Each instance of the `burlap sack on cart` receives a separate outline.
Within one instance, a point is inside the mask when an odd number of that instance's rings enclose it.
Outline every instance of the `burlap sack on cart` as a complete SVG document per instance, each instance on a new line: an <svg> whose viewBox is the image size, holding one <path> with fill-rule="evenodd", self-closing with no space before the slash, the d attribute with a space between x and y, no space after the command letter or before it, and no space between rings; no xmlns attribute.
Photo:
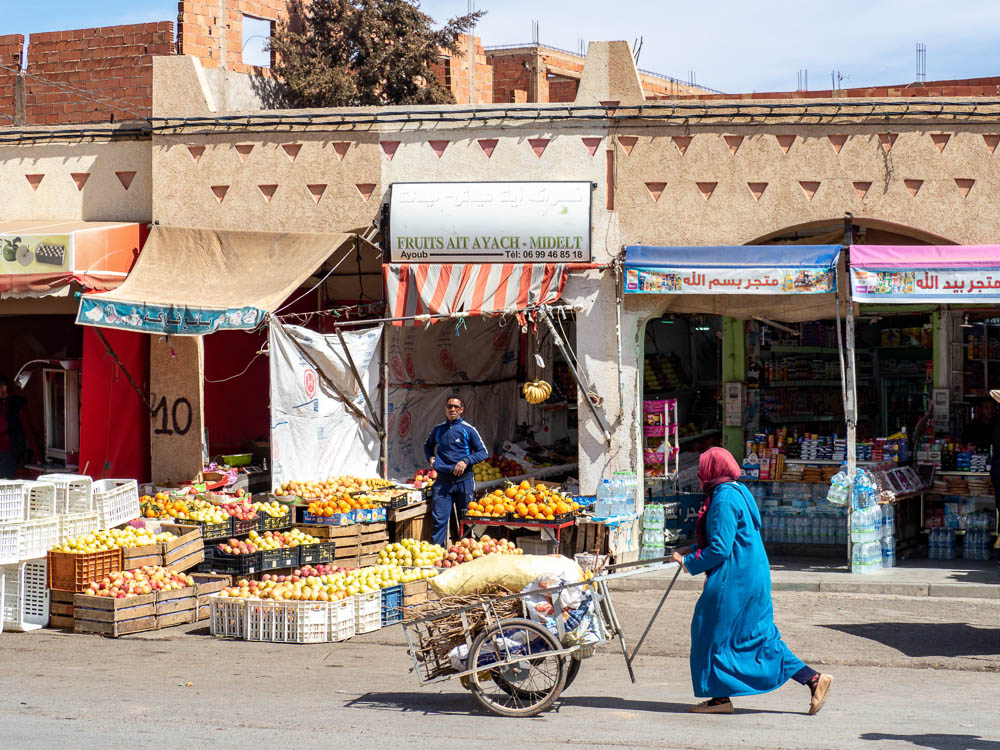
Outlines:
<svg viewBox="0 0 1000 750"><path fill-rule="evenodd" d="M560 555L487 555L447 570L429 580L430 585L439 596L466 595L480 592L491 584L501 584L518 593L540 576L550 576L577 583L585 578L583 571L575 561Z"/></svg>

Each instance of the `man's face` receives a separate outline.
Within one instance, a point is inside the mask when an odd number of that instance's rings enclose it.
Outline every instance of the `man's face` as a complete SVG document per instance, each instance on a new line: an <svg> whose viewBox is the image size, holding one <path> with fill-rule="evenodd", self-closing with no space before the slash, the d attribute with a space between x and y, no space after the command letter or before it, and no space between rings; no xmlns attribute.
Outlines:
<svg viewBox="0 0 1000 750"><path fill-rule="evenodd" d="M464 408L459 400L455 399L448 399L445 406L446 416L449 420L454 420L460 417L464 411Z"/></svg>
<svg viewBox="0 0 1000 750"><path fill-rule="evenodd" d="M994 417L995 413L994 404L990 401L984 401L980 408L980 417L985 421L991 421Z"/></svg>

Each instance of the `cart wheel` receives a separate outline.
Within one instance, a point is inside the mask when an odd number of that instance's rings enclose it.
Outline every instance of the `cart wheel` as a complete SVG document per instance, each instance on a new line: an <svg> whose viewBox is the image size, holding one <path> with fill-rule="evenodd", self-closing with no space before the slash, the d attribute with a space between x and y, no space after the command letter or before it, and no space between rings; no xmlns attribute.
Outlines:
<svg viewBox="0 0 1000 750"><path fill-rule="evenodd" d="M565 683L563 688L564 690L569 687L576 678L579 672L583 660L578 652L572 654L572 655L567 666L567 671Z"/></svg>
<svg viewBox="0 0 1000 750"><path fill-rule="evenodd" d="M565 657L549 653L560 649L558 642L544 627L527 619L511 618L489 626L476 638L471 647L468 664L486 667L491 663L500 662L499 666L489 668L469 675L473 695L483 707L498 715L508 717L528 717L536 715L551 706L558 697L565 683L567 666ZM506 660L536 654L534 658L503 664ZM489 671L489 680L484 679L483 671Z"/></svg>
<svg viewBox="0 0 1000 750"><path fill-rule="evenodd" d="M562 690L565 691L577 677L582 663L582 658L576 652L571 656L564 659L564 668L566 672L566 679ZM502 690L511 694L515 694L524 699L534 699L540 697L537 693L522 690L515 685L509 683L500 675L492 675L495 683Z"/></svg>

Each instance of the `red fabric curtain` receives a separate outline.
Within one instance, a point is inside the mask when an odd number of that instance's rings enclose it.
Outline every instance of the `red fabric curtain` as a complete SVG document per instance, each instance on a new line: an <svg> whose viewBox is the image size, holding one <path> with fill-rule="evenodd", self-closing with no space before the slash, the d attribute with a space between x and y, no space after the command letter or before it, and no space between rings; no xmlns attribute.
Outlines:
<svg viewBox="0 0 1000 750"><path fill-rule="evenodd" d="M125 368L143 391L148 392L149 370L149 335L141 333L83 326L83 360L81 406L80 471L96 478L134 478L141 482L150 481L150 418L148 409L114 359L107 351L97 331L102 331Z"/></svg>

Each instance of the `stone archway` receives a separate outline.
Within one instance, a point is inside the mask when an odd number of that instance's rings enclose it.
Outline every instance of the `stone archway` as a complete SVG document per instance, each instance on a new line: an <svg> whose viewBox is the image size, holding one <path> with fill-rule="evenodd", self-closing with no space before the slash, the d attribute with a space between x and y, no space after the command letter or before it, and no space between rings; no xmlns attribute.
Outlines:
<svg viewBox="0 0 1000 750"><path fill-rule="evenodd" d="M884 220L854 217L853 222L856 244L886 245L899 244L926 245L951 245L958 244L954 240L920 229ZM814 221L788 227L767 234L745 243L749 245L780 244L838 244L843 242L843 218Z"/></svg>

